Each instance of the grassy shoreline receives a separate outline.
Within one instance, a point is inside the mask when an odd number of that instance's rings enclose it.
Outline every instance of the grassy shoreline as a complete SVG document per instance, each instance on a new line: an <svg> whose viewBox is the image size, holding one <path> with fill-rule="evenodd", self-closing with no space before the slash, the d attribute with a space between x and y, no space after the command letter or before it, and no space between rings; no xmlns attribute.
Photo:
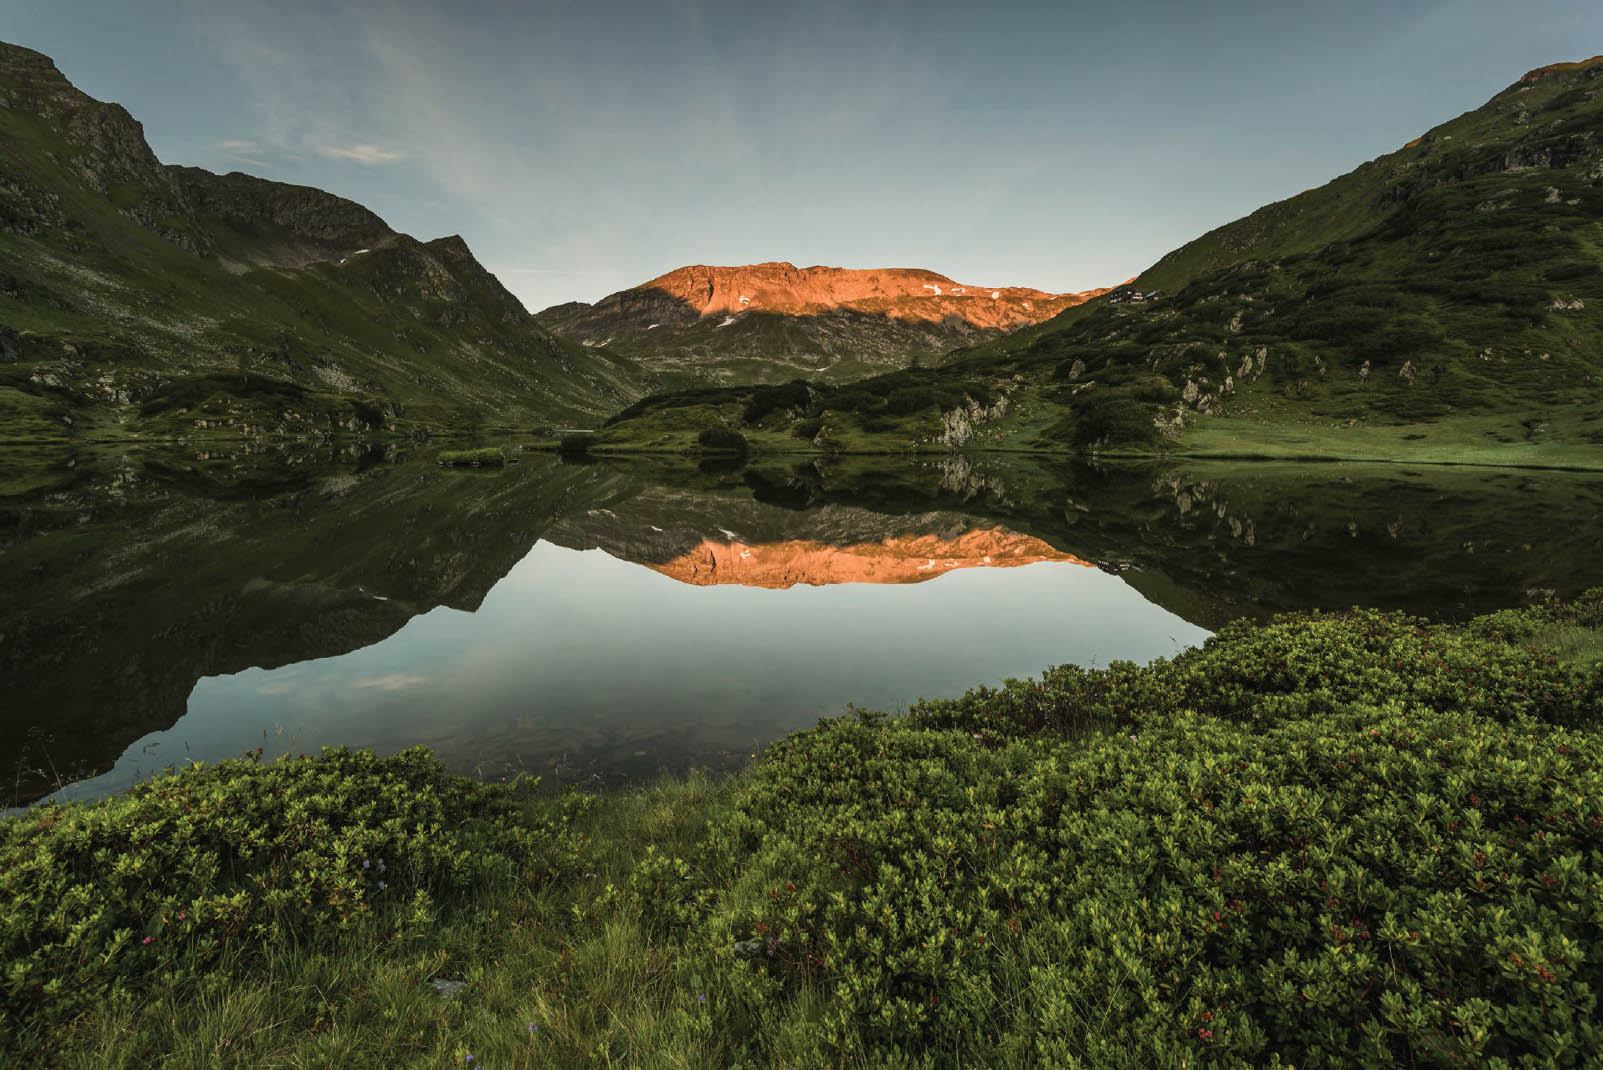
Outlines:
<svg viewBox="0 0 1603 1070"><path fill-rule="evenodd" d="M1577 446L1573 450L1585 460L1541 460L1507 456L1492 450L1465 460L1423 451L1401 454L1370 450L1273 448L1242 445L1205 446L1165 452L1110 450L1088 454L1072 450L1023 447L968 447L955 450L943 447L920 447L902 450L843 449L839 450L754 448L746 455L752 458L779 457L827 458L901 456L909 457L988 456L1052 457L1118 461L1177 462L1191 460L1221 460L1258 462L1335 463L1373 463L1443 467L1464 467L1570 471L1603 471L1603 451ZM725 455L702 452L688 446L678 447L614 446L598 445L576 455L602 460L608 457L658 456L719 458ZM522 443L523 452L561 454L565 452L556 442Z"/></svg>
<svg viewBox="0 0 1603 1070"><path fill-rule="evenodd" d="M270 764L247 759L187 770L96 805L43 806L0 823L4 1053L57 1066L305 1066L1345 1065L1356 1049L1379 1061L1580 1064L1603 1038L1587 1010L1603 987L1603 935L1588 905L1603 882L1603 591L1570 603L1503 612L1454 628L1369 612L1288 617L1263 626L1231 625L1201 649L1144 667L1065 668L951 701L918 703L903 719L862 712L789 737L744 771L719 781L693 776L598 796L546 794L448 776L420 750L382 759L342 752Z"/></svg>

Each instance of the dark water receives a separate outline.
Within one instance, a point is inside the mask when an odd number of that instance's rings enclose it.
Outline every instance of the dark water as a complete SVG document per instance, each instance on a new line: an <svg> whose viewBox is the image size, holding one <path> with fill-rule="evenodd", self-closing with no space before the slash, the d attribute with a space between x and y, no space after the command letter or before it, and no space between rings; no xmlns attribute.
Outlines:
<svg viewBox="0 0 1603 1070"><path fill-rule="evenodd" d="M228 757L259 745L267 755L345 744L387 751L424 742L454 769L488 776L528 770L552 780L611 781L693 766L732 767L769 741L854 703L886 710L1065 662L1092 664L1169 655L1234 616L1366 604L1452 619L1603 583L1603 485L1593 476L1489 470L1323 465L1097 466L1024 460L766 462L710 470L674 460L576 466L532 454L502 472L440 470L421 455L0 455L0 759L7 801L102 795L171 764Z"/></svg>

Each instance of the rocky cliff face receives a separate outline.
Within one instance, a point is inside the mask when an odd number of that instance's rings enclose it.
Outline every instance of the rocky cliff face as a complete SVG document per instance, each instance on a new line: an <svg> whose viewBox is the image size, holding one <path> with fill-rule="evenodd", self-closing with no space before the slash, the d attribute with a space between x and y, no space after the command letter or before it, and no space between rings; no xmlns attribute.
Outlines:
<svg viewBox="0 0 1603 1070"><path fill-rule="evenodd" d="M779 381L799 375L838 381L936 358L953 349L1043 320L1106 291L1055 294L1024 287L966 285L934 272L920 269L851 269L772 262L738 267L686 266L592 304L571 303L546 309L537 316L542 325L581 344L629 354L670 379L733 384Z"/></svg>
<svg viewBox="0 0 1603 1070"><path fill-rule="evenodd" d="M200 168L174 165L166 169L189 204L224 225L238 240L234 248L251 264L295 267L322 260L336 260L394 237L395 233L382 219L359 204L315 188L270 181L239 172L218 175Z"/></svg>
<svg viewBox="0 0 1603 1070"><path fill-rule="evenodd" d="M72 85L48 57L31 50L0 41L0 103L18 116L33 118L49 132L62 151L52 153L53 160L94 191L109 198L121 214L187 251L209 253L213 244L191 206L143 138L143 126L119 105L95 100ZM0 187L14 206L10 212L0 209L0 227L14 214L22 218L40 215L39 208L60 203L38 184L36 172L14 151L0 158ZM46 207L40 222L59 225L66 220ZM30 201L36 210L26 211Z"/></svg>

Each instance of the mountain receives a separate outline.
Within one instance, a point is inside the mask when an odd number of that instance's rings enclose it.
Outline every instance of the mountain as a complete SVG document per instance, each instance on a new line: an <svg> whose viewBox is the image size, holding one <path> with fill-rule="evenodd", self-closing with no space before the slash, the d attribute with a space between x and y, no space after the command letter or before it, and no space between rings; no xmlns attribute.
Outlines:
<svg viewBox="0 0 1603 1070"><path fill-rule="evenodd" d="M1603 456L1603 148L1603 62L1602 58L1534 70L1484 105L1331 182L1216 229L1164 257L1126 287L1061 312L1052 319L951 355L936 368L914 369L840 387L817 381L770 405L753 390L660 397L638 403L602 437L615 444L689 445L698 427L721 425L740 430L754 446L796 449L798 435L820 449L936 449L979 445L1037 449L1396 458L1599 466Z"/></svg>
<svg viewBox="0 0 1603 1070"><path fill-rule="evenodd" d="M1106 291L1054 294L1023 287L988 287L960 284L945 276L921 269L851 269L772 262L738 267L687 266L590 304L576 302L547 308L536 316L543 326L586 347L629 355L670 385L776 383L802 375L838 382L937 358L958 346L970 345L1043 320Z"/></svg>
<svg viewBox="0 0 1603 1070"><path fill-rule="evenodd" d="M563 423L614 410L638 394L639 370L623 356L569 344L546 332L455 235L425 242L398 232L359 204L317 189L160 163L127 110L82 94L41 53L0 43L0 440L21 441L143 432L170 435L215 431L312 435L377 427L463 428L490 419L503 423Z"/></svg>

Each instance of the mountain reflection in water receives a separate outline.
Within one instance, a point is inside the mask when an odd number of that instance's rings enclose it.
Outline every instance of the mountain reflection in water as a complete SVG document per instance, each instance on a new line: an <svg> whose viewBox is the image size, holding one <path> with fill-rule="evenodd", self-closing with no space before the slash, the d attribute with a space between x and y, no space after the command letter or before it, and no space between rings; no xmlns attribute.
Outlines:
<svg viewBox="0 0 1603 1070"><path fill-rule="evenodd" d="M671 458L576 466L532 454L500 473L456 472L392 454L303 456L221 452L206 458L134 454L15 463L0 488L0 685L9 699L0 718L9 801L26 802L64 782L114 771L71 792L106 792L173 761L346 744L388 749L426 741L455 768L488 774L523 768L557 780L635 775L743 760L760 744L853 702L889 708L1056 664L1166 655L1236 615L1363 604L1453 618L1603 583L1599 480L1578 474L1334 465L1101 466L1038 459L762 460L709 471Z"/></svg>
<svg viewBox="0 0 1603 1070"><path fill-rule="evenodd" d="M843 583L901 584L924 582L963 568L1007 568L1048 561L1090 565L1037 539L996 528L984 528L947 538L932 534L887 537L879 541L837 546L802 539L752 545L743 542L706 540L672 560L649 567L683 583L701 586L731 584L782 590L798 584L821 586Z"/></svg>

